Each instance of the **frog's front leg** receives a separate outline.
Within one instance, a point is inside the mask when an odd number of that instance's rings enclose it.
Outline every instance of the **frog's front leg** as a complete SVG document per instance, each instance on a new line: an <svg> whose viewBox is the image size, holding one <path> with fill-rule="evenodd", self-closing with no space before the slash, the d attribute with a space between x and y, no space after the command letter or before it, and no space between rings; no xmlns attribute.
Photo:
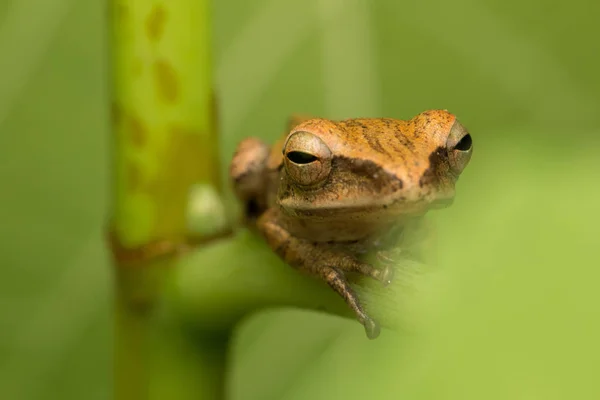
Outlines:
<svg viewBox="0 0 600 400"><path fill-rule="evenodd" d="M286 230L278 224L277 215L277 210L271 208L258 219L257 226L269 245L285 262L294 267L318 276L327 282L345 301L354 312L358 320L365 328L368 338L373 339L379 335L380 329L378 325L364 310L356 294L349 284L343 271L357 272L371 277L380 281L385 285L389 284L393 276L393 269L390 265L382 269L375 268L369 264L361 262L354 257L338 250L332 249L325 244L314 243L293 236Z"/></svg>

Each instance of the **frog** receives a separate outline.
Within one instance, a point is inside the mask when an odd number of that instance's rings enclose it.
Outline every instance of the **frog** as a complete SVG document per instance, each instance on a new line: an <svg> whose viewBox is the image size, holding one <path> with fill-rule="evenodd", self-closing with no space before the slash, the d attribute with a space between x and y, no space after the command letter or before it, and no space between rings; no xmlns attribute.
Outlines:
<svg viewBox="0 0 600 400"><path fill-rule="evenodd" d="M380 335L380 325L367 312L348 279L349 275L355 274L379 281L385 287L393 281L396 257L390 257L399 242L390 239L410 223L421 220L431 210L447 208L454 202L456 183L471 159L473 146L471 134L448 110L427 110L407 120L388 118L357 118L341 120L295 116L289 119L287 131L271 146L256 137L248 137L238 144L230 165L230 173L235 193L244 206L246 222L261 235L266 243L284 262L298 270L322 279L343 299L364 328L368 338L373 339ZM382 262L366 262L363 254L374 251Z"/></svg>

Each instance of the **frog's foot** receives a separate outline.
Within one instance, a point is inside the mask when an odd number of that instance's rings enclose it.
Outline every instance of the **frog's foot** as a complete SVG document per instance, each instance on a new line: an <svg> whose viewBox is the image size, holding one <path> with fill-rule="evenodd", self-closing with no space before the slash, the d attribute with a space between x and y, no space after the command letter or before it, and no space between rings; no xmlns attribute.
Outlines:
<svg viewBox="0 0 600 400"><path fill-rule="evenodd" d="M370 277L379 281L385 286L389 285L393 279L394 275L394 267L390 264L384 264L381 268L377 268L370 264L361 262L350 256L340 256L338 255L336 259L335 266L341 270L345 271L354 272Z"/></svg>
<svg viewBox="0 0 600 400"><path fill-rule="evenodd" d="M319 275L327 282L330 287L340 295L354 312L359 322L363 325L368 338L370 339L374 339L378 337L380 333L380 328L377 322L370 318L364 310L361 305L356 294L350 286L343 273L343 272L335 268L327 267L319 269Z"/></svg>
<svg viewBox="0 0 600 400"><path fill-rule="evenodd" d="M278 224L274 216L277 210L272 209L267 211L258 219L257 224L260 231L266 239L270 247L285 261L292 266L320 277L335 291L339 294L353 311L359 321L365 328L368 337L374 340L379 334L379 325L369 317L362 307L358 297L347 280L344 271L356 272L376 279L388 284L392 277L392 267L378 269L369 264L363 263L346 253L334 251L325 246L321 246L292 236Z"/></svg>

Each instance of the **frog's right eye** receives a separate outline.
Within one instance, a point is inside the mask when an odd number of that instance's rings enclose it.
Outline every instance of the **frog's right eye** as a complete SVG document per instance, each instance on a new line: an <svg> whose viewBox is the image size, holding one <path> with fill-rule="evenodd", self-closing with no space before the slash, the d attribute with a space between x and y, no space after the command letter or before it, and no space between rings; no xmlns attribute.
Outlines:
<svg viewBox="0 0 600 400"><path fill-rule="evenodd" d="M461 173L469 162L472 155L472 151L473 145L471 136L463 125L456 120L449 133L446 146L448 151L450 166L453 172L457 175Z"/></svg>
<svg viewBox="0 0 600 400"><path fill-rule="evenodd" d="M304 186L312 186L323 182L328 175L331 169L331 152L327 145L317 136L311 133L303 131L299 131L291 134L288 138L283 148L284 162L285 168L288 175L295 183Z"/></svg>

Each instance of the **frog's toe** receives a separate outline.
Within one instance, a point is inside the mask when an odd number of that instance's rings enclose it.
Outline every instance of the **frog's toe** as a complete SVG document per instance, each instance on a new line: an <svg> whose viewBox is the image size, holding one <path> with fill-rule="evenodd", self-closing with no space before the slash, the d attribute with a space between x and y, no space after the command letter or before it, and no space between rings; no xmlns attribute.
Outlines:
<svg viewBox="0 0 600 400"><path fill-rule="evenodd" d="M385 265L380 271L380 280L384 286L386 286L390 284L394 277L395 270L394 269L391 265Z"/></svg>
<svg viewBox="0 0 600 400"><path fill-rule="evenodd" d="M366 318L364 322L364 326L367 337L372 340L372 339L376 339L380 334L380 327L377 322L369 318Z"/></svg>

